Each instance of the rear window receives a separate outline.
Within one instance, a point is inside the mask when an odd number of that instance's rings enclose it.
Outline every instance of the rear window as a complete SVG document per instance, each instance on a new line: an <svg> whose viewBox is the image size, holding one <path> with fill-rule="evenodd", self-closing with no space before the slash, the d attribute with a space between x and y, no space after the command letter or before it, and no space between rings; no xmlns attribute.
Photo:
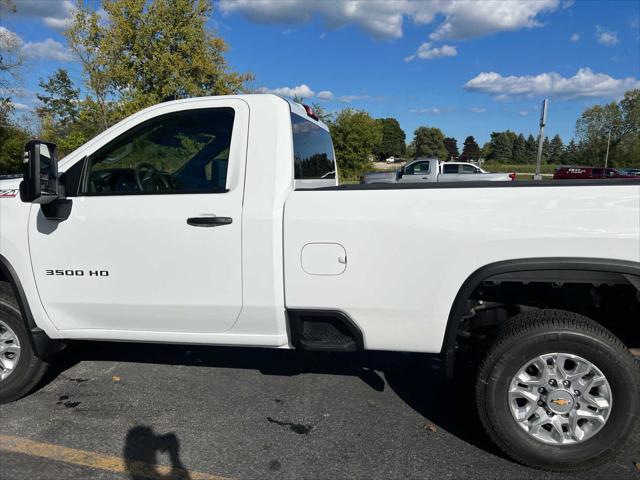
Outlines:
<svg viewBox="0 0 640 480"><path fill-rule="evenodd" d="M443 167L443 173L446 174L457 174L458 172L458 165L456 164L444 164Z"/></svg>
<svg viewBox="0 0 640 480"><path fill-rule="evenodd" d="M292 112L291 116L293 136L294 163L295 179L298 180L335 179L335 160L332 142L329 132L310 121Z"/></svg>

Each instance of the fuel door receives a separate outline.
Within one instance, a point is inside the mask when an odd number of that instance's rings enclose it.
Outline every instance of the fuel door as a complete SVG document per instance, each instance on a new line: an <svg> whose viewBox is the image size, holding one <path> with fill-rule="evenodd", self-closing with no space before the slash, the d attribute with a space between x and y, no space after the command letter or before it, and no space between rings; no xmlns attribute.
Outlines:
<svg viewBox="0 0 640 480"><path fill-rule="evenodd" d="M346 270L347 264L347 254L345 249L341 244L335 243L309 243L302 248L301 255L301 265L305 273L312 275L322 275L333 276L342 274Z"/></svg>

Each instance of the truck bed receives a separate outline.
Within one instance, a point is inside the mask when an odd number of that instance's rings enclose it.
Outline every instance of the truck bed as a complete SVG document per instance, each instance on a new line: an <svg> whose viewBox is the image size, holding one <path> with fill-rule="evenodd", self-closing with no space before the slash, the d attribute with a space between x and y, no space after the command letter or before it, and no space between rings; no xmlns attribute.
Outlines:
<svg viewBox="0 0 640 480"><path fill-rule="evenodd" d="M440 352L445 326L455 297L465 280L481 267L506 260L540 258L609 258L640 263L640 181L623 179L538 182L481 182L402 184L350 185L292 192L285 203L284 234L285 293L287 308L333 309L346 313L365 334L364 342L367 349L395 349L432 352ZM310 260L316 270L310 272L301 267L308 245L320 245L309 249L316 254ZM336 264L344 257L344 270Z"/></svg>

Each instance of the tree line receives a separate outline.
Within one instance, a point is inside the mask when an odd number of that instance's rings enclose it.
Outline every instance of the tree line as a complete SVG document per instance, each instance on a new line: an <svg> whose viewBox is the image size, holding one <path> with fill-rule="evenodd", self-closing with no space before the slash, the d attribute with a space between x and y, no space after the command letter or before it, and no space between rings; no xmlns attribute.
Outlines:
<svg viewBox="0 0 640 480"><path fill-rule="evenodd" d="M537 159L539 139L530 134L526 136L509 130L492 132L489 140L481 148L473 136L467 136L460 152L455 138L446 136L438 127L419 126L414 132L412 141L406 146L405 141L406 135L395 118L374 119L364 110L345 109L333 115L327 113L321 105L315 104L315 108L331 130L339 166L344 178L353 178L372 168L370 159L383 160L390 156L403 157L407 159L422 157L434 157L444 161L476 161L481 160L501 164L534 164ZM590 107L583 111L576 123L576 139L571 139L566 145L558 134L543 138L541 163L552 164L577 164L603 166L606 152L606 144L610 133L608 165L616 167L640 166L640 89L629 90L620 101Z"/></svg>
<svg viewBox="0 0 640 480"><path fill-rule="evenodd" d="M40 80L35 121L27 116L16 116L11 96L19 87L19 73L24 61L20 55L20 42L6 35L7 30L0 30L5 37L0 38L0 174L20 171L23 145L30 137L35 136L57 143L62 157L113 124L138 110L171 98L250 92L253 74L234 72L225 61L227 43L205 26L213 9L211 0L103 0L101 16L79 0L71 22L65 33L69 47L83 68L83 88L74 84L66 70L60 68L48 78ZM503 164L535 163L539 140L532 135L525 136L509 130L492 132L490 140L480 147L473 136L466 137L460 153L456 138L446 136L437 126L419 126L410 143L396 118L373 118L367 111L347 108L331 113L315 103L315 110L330 128L339 168L344 178L353 178L372 168L371 159L382 160L392 156L410 159L425 156L446 160L476 161L480 159ZM543 139L543 163L602 165L609 137L609 164L615 166L640 166L640 89L627 92L620 101L587 108L576 122L576 138L565 145L559 135ZM11 13L17 8L11 0L0 0L0 11Z"/></svg>

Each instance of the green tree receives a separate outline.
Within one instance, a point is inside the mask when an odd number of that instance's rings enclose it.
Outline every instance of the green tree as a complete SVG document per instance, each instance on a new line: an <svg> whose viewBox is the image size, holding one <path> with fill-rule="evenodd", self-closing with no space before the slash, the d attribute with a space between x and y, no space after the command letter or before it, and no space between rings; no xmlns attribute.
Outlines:
<svg viewBox="0 0 640 480"><path fill-rule="evenodd" d="M371 164L370 159L376 147L380 144L382 137L382 130L380 124L364 111L347 108L338 113L335 120L330 125L330 129L333 140L336 157L341 178L353 178L364 172Z"/></svg>
<svg viewBox="0 0 640 480"><path fill-rule="evenodd" d="M503 132L492 132L490 142L491 146L491 150L487 158L489 160L501 163L513 163L513 150L514 142L517 136L514 132L508 130Z"/></svg>
<svg viewBox="0 0 640 480"><path fill-rule="evenodd" d="M382 160L392 156L399 156L403 154L405 149L405 142L406 136L399 123L395 118L384 118L376 120L380 125L382 136L381 142L376 148L374 153L378 159Z"/></svg>
<svg viewBox="0 0 640 480"><path fill-rule="evenodd" d="M36 94L38 99L42 104L37 111L39 115L47 116L51 117L56 124L65 127L77 120L79 115L79 89L75 89L66 69L59 68L46 82L41 79L38 86L45 92Z"/></svg>
<svg viewBox="0 0 640 480"><path fill-rule="evenodd" d="M457 145L457 140L452 137L446 137L443 142L448 154L447 160L457 160L460 156Z"/></svg>
<svg viewBox="0 0 640 480"><path fill-rule="evenodd" d="M111 124L116 122L123 115L117 115L114 111L113 104L108 102L107 97L117 97L117 93L110 88L110 77L109 66L103 44L106 27L102 26L100 17L97 12L86 6L83 0L78 0L69 28L64 32L68 45L82 65L87 87L93 95L95 107L92 118L95 123L102 130L106 129Z"/></svg>
<svg viewBox="0 0 640 480"><path fill-rule="evenodd" d="M527 138L525 147L526 153L525 155L526 159L526 163L535 163L537 156L538 143L536 138L531 134Z"/></svg>
<svg viewBox="0 0 640 480"><path fill-rule="evenodd" d="M480 159L482 155L479 147L473 136L469 136L465 139L464 143L462 155L460 157L460 161L476 161Z"/></svg>
<svg viewBox="0 0 640 480"><path fill-rule="evenodd" d="M114 96L118 100L109 106L116 108L117 118L170 98L181 98L190 96L221 95L241 92L252 76L231 71L224 57L228 47L222 38L216 36L205 27L212 11L211 0L103 0L102 5L104 12L104 21L81 2L66 33L69 45L81 61L91 89L94 93L99 111L104 118L110 119L112 114L108 111L107 98Z"/></svg>
<svg viewBox="0 0 640 480"><path fill-rule="evenodd" d="M614 102L604 105L596 105L585 110L576 123L576 133L580 141L585 159L590 164L603 164L606 151L607 141L610 134L609 164L614 165L621 164L640 165L640 158L632 156L633 145L637 143L640 136L640 89L635 89L626 92L623 99L619 102Z"/></svg>
<svg viewBox="0 0 640 480"><path fill-rule="evenodd" d="M13 122L11 118L13 111L13 107L7 99L0 101L0 175L21 173L24 144L29 140L29 134Z"/></svg>
<svg viewBox="0 0 640 480"><path fill-rule="evenodd" d="M564 151L564 145L562 139L557 133L549 142L549 146L547 162L549 163L558 164L562 162Z"/></svg>
<svg viewBox="0 0 640 480"><path fill-rule="evenodd" d="M512 155L513 161L518 164L527 162L526 140L523 134L521 133L513 140Z"/></svg>
<svg viewBox="0 0 640 480"><path fill-rule="evenodd" d="M567 145L563 152L562 159L562 164L567 165L576 165L579 161L579 147L572 138Z"/></svg>
<svg viewBox="0 0 640 480"><path fill-rule="evenodd" d="M541 161L541 163L548 163L549 161L550 148L550 144L549 140L547 136L545 136L543 143Z"/></svg>
<svg viewBox="0 0 640 480"><path fill-rule="evenodd" d="M79 89L75 89L71 80L66 70L59 68L46 82L41 79L39 84L43 92L36 95L41 105L36 109L36 113L40 120L42 125L41 137L50 141L57 143L61 155L76 148L83 142L77 138L78 122L80 111Z"/></svg>
<svg viewBox="0 0 640 480"><path fill-rule="evenodd" d="M159 102L168 97L179 98L193 96L233 94L243 90L245 84L253 76L230 71L223 54L229 49L224 41L207 29L206 24L212 11L212 3L207 0L112 0L103 4L110 27L105 28L102 45L109 70L111 87L115 90L124 91L125 113L129 113Z"/></svg>
<svg viewBox="0 0 640 480"><path fill-rule="evenodd" d="M435 157L441 160L446 160L448 155L447 151L444 145L444 135L440 129L433 127L426 127L422 126L415 130L414 135L413 143L415 150L415 158L422 157Z"/></svg>

